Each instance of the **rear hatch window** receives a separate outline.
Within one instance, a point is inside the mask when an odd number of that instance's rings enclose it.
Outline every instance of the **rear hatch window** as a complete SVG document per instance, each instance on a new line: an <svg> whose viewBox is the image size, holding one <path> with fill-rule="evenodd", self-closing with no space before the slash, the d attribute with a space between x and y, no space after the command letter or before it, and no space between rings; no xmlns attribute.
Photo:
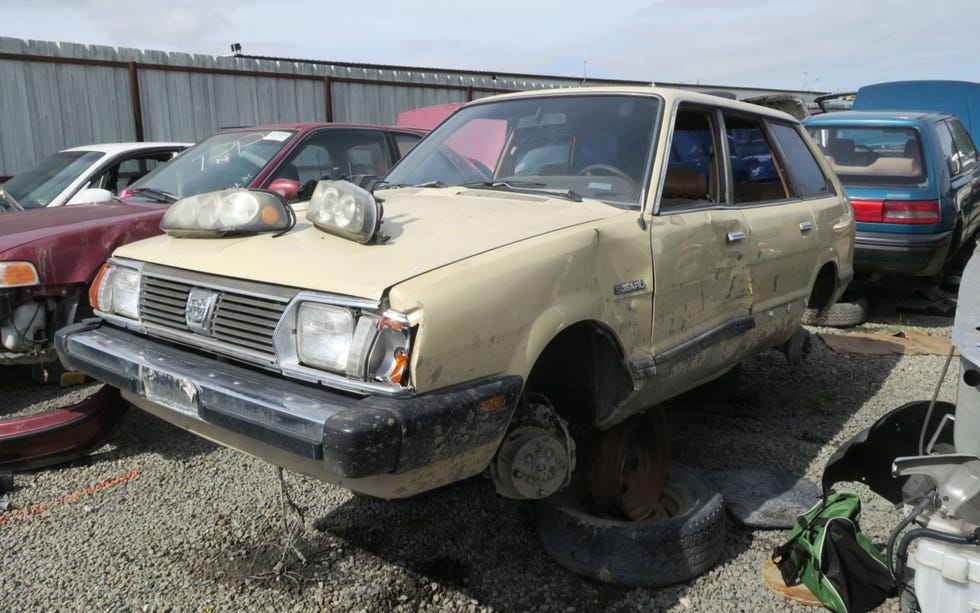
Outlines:
<svg viewBox="0 0 980 613"><path fill-rule="evenodd" d="M839 126L811 125L807 129L830 163L834 171L845 185L917 185L926 181L926 172L922 156L923 149L919 132L913 127L881 127L846 125Z"/></svg>

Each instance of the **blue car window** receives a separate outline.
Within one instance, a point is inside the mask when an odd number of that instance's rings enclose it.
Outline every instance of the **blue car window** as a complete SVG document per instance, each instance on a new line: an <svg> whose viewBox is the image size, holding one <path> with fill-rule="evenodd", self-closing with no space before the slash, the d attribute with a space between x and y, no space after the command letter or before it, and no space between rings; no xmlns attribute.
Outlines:
<svg viewBox="0 0 980 613"><path fill-rule="evenodd" d="M911 126L880 127L849 124L821 124L806 127L824 153L832 168L845 185L906 185L923 183L926 179L926 166L923 162L921 137L917 129ZM939 126L940 140L948 161L952 163L951 154L955 151L949 129Z"/></svg>

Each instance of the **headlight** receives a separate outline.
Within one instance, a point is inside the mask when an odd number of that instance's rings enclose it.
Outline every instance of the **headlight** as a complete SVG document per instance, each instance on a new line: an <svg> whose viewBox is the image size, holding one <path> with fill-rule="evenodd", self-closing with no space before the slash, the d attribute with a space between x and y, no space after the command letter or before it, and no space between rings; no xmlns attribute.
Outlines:
<svg viewBox="0 0 980 613"><path fill-rule="evenodd" d="M374 383L402 385L407 379L407 369L410 351L411 331L406 316L392 311L381 313L373 310L376 305L356 307L350 303L332 304L313 294L300 295L287 309L274 335L277 357L284 373L308 379L319 380L314 370L330 372L354 380Z"/></svg>
<svg viewBox="0 0 980 613"><path fill-rule="evenodd" d="M380 225L381 215L381 206L371 193L360 187L346 181L319 181L311 198L306 218L322 230L361 243L369 243L374 237Z"/></svg>
<svg viewBox="0 0 980 613"><path fill-rule="evenodd" d="M39 284L39 278L35 267L30 262L0 262L0 288L8 287L23 287L37 285Z"/></svg>
<svg viewBox="0 0 980 613"><path fill-rule="evenodd" d="M230 189L183 198L172 204L165 213L160 225L161 229L168 234L179 237L217 237L229 234L236 234L287 230L291 225L293 217L282 195L268 190L242 189Z"/></svg>
<svg viewBox="0 0 980 613"><path fill-rule="evenodd" d="M92 307L105 313L134 319L138 319L138 311L141 280L140 273L137 269L111 264L106 264L99 273L90 290L89 296Z"/></svg>
<svg viewBox="0 0 980 613"><path fill-rule="evenodd" d="M297 316L298 321L297 348L300 361L305 364L319 368L336 372L345 372L347 365L354 329L354 318L352 312L345 308L309 302L300 305Z"/></svg>

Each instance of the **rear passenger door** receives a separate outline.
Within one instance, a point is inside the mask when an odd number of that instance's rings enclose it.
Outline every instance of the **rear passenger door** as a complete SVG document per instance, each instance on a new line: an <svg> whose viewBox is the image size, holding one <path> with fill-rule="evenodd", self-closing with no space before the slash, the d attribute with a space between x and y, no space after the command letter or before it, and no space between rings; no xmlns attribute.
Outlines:
<svg viewBox="0 0 980 613"><path fill-rule="evenodd" d="M752 292L749 270L749 233L741 212L725 201L726 186L720 117L716 109L680 103L671 131L667 162L658 203L651 221L650 233L654 272L654 300L652 338L658 397L668 397L715 373L740 353L740 341L751 327L750 311Z"/></svg>
<svg viewBox="0 0 980 613"><path fill-rule="evenodd" d="M962 124L955 118L951 117L944 122L951 133L953 142L950 165L951 188L956 206L963 218L963 230L961 241L975 233L980 223L980 165L972 138ZM954 250L960 245L953 245Z"/></svg>
<svg viewBox="0 0 980 613"><path fill-rule="evenodd" d="M754 294L752 309L757 326L775 325L776 330L761 330L762 335L776 331L798 316L803 300L809 295L820 243L813 213L801 196L797 182L805 183L804 168L797 168L798 159L805 155L813 166L817 165L798 131L790 124L771 123L764 117L726 111L724 117L726 140L730 149L732 200L744 216L749 229L750 268ZM819 172L823 184L819 189L827 189L826 178ZM799 301L796 311L789 307L794 301Z"/></svg>

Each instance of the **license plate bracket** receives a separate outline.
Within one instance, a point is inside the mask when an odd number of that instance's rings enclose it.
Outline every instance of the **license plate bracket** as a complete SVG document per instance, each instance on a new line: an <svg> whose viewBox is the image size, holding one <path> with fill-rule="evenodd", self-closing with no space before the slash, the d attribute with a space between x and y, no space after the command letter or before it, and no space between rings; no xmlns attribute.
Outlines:
<svg viewBox="0 0 980 613"><path fill-rule="evenodd" d="M198 391L195 385L185 377L164 371L141 365L139 373L139 377L142 389L142 395L152 402L162 405L185 414L198 416Z"/></svg>

